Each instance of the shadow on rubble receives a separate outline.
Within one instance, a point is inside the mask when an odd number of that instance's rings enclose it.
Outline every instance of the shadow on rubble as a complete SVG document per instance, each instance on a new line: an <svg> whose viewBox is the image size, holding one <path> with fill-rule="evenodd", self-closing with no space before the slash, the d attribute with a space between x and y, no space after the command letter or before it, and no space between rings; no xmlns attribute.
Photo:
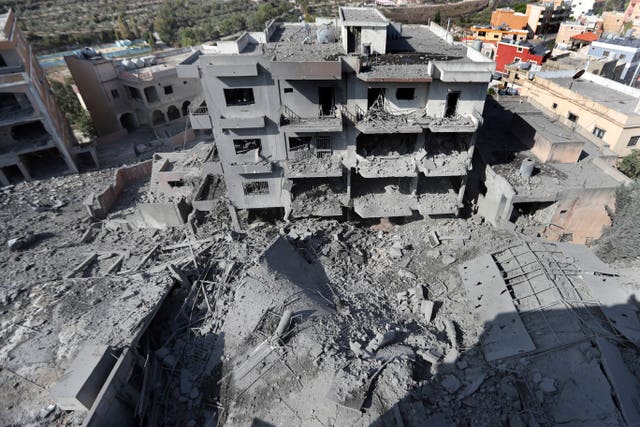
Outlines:
<svg viewBox="0 0 640 427"><path fill-rule="evenodd" d="M369 425L376 426L434 426L467 425L546 426L562 424L585 425L640 425L640 405L636 399L640 394L640 365L638 361L639 328L638 303L630 298L628 304L612 306L586 306L579 308L533 310L520 314L524 328L515 328L513 315L501 314L485 324L478 343L464 349L462 330L457 327L456 344L450 344L441 359L439 349L417 350L413 356L404 358L413 366L412 378L408 380L394 376L393 361L372 381L362 411L382 414ZM398 400L394 393L404 386L409 391ZM621 321L616 322L614 312Z"/></svg>

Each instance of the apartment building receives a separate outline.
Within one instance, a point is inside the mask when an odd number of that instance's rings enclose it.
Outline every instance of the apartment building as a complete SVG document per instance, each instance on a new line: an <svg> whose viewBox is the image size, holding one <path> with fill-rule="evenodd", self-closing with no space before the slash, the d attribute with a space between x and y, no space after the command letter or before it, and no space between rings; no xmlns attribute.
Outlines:
<svg viewBox="0 0 640 427"><path fill-rule="evenodd" d="M565 124L591 142L601 147L608 148L620 156L624 156L640 146L640 89L636 89L591 73L576 74L578 70L565 70L561 71L546 71L527 74L513 70L508 77L508 81L519 86L521 95L527 97L532 104L557 118L559 122Z"/></svg>
<svg viewBox="0 0 640 427"><path fill-rule="evenodd" d="M185 121L191 102L201 94L202 89L198 80L178 78L176 66L192 54L191 48L166 50L144 57L120 60L109 58L90 48L86 48L64 58L78 89L84 104L90 113L99 136L116 136L141 127L154 127L180 120Z"/></svg>
<svg viewBox="0 0 640 427"><path fill-rule="evenodd" d="M528 17L528 29L532 35L543 35L557 32L561 23L567 20L571 15L571 8L569 4L561 0L555 0L553 1L527 4L526 14Z"/></svg>
<svg viewBox="0 0 640 427"><path fill-rule="evenodd" d="M576 19L583 15L587 15L588 13L593 12L604 7L606 1L602 0L571 0L570 5L572 13L570 14Z"/></svg>
<svg viewBox="0 0 640 427"><path fill-rule="evenodd" d="M499 42L494 59L496 63L496 71L502 73L506 72L506 66L510 64L519 63L523 64L528 63L531 65L541 66L547 55L550 53L544 44L538 45L534 45L526 41L524 42Z"/></svg>
<svg viewBox="0 0 640 427"><path fill-rule="evenodd" d="M588 32L587 25L583 24L579 22L572 21L568 21L560 24L558 32L556 36L556 46L560 48L566 48L570 47L572 43L571 38L577 35Z"/></svg>
<svg viewBox="0 0 640 427"><path fill-rule="evenodd" d="M0 15L0 184L5 185L54 173L78 172L78 160L86 159L89 163L96 162L95 151L91 146L79 146L67 121L57 105L43 72L25 38L20 30L14 13L10 11Z"/></svg>
<svg viewBox="0 0 640 427"><path fill-rule="evenodd" d="M619 70L615 79L623 82L630 82L640 65L640 39L627 37L623 38L616 37L616 38L598 40L591 43L588 53L589 57L601 57L618 60Z"/></svg>
<svg viewBox="0 0 640 427"><path fill-rule="evenodd" d="M603 23L602 25L602 29L605 34L618 34L622 32L624 24L624 20L625 16L623 12L610 11L602 12L602 19Z"/></svg>
<svg viewBox="0 0 640 427"><path fill-rule="evenodd" d="M528 16L524 13L516 12L510 8L498 8L492 12L490 23L491 26L495 28L502 26L504 26L515 29L527 29L528 20Z"/></svg>
<svg viewBox="0 0 640 427"><path fill-rule="evenodd" d="M481 40L486 43L496 43L505 39L509 39L517 41L523 41L527 40L529 33L527 30L519 29L513 29L503 25L498 27L494 27L486 25L482 26L471 26L470 30L473 34L472 39Z"/></svg>
<svg viewBox="0 0 640 427"><path fill-rule="evenodd" d="M180 78L200 78L204 94L204 103L190 107L193 128L212 128L231 204L238 209L280 208L286 217L337 216L353 211L362 218L399 217L415 215L457 215L461 206L478 128L494 63L475 50L453 42L451 35L437 25L403 25L392 23L376 9L340 7L338 19L317 19L314 24L268 24L263 32L245 33L235 40L204 45L201 51L177 67Z"/></svg>
<svg viewBox="0 0 640 427"><path fill-rule="evenodd" d="M627 6L624 14L624 18L625 22L629 22L637 20L640 20L640 0L631 0Z"/></svg>

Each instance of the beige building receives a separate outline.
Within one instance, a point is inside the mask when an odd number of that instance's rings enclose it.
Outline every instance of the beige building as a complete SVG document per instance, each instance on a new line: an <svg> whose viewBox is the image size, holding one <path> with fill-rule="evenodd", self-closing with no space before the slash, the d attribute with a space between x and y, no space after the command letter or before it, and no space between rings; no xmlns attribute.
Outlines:
<svg viewBox="0 0 640 427"><path fill-rule="evenodd" d="M147 57L119 60L107 58L89 47L72 56L66 56L65 60L77 86L83 102L90 113L100 136L115 135L134 130L139 127L153 127L186 119L191 102L203 92L198 80L178 78L175 66L194 53L189 48L164 51Z"/></svg>
<svg viewBox="0 0 640 427"><path fill-rule="evenodd" d="M528 17L528 30L534 35L548 34L557 32L561 23L568 19L571 14L571 9L569 5L561 0L555 0L553 1L545 2L527 5L526 14Z"/></svg>
<svg viewBox="0 0 640 427"><path fill-rule="evenodd" d="M578 22L568 21L560 24L558 32L556 38L556 45L562 47L568 47L571 43L571 37L588 31L587 26Z"/></svg>
<svg viewBox="0 0 640 427"><path fill-rule="evenodd" d="M516 71L512 70L508 78L509 83L520 85L520 94L527 97L532 104L546 112L553 114L562 123L568 126L598 146L609 148L619 156L624 156L640 146L640 89L636 89L591 73L586 73L575 79L577 70L532 73L528 76Z"/></svg>
<svg viewBox="0 0 640 427"><path fill-rule="evenodd" d="M614 34L618 34L623 30L624 20L625 16L623 12L608 11L610 12L603 12L602 15L603 24L602 27L604 33Z"/></svg>
<svg viewBox="0 0 640 427"><path fill-rule="evenodd" d="M14 14L11 10L4 14L0 14L0 185L8 185L12 183L57 173L78 172L78 159L87 157L88 164L97 163L94 149L89 145L79 146L64 116L56 103L43 72L20 29Z"/></svg>

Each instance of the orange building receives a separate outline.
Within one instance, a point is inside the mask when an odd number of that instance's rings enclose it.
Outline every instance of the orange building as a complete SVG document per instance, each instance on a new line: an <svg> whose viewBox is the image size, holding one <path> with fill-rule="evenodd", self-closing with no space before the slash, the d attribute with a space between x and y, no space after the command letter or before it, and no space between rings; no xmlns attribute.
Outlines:
<svg viewBox="0 0 640 427"><path fill-rule="evenodd" d="M512 8L499 8L492 12L491 19L490 23L492 27L499 27L504 25L512 29L526 29L528 21L528 15L519 12L515 12Z"/></svg>

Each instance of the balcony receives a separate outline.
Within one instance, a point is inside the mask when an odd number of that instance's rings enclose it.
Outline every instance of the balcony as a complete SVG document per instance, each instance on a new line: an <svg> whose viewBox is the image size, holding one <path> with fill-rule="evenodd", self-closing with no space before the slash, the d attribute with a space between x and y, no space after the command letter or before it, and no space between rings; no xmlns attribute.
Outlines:
<svg viewBox="0 0 640 427"><path fill-rule="evenodd" d="M434 133L457 132L473 132L477 130L479 125L479 120L472 116L466 116L458 114L455 114L449 117L438 117L424 116L418 119L418 122L422 128L429 129Z"/></svg>
<svg viewBox="0 0 640 427"><path fill-rule="evenodd" d="M31 120L35 119L34 114L34 109L29 105L13 104L8 105L0 106L0 126L6 126L22 122L27 120Z"/></svg>
<svg viewBox="0 0 640 427"><path fill-rule="evenodd" d="M211 120L209 116L207 104L202 95L193 100L190 105L188 109L190 122L193 129L212 129Z"/></svg>
<svg viewBox="0 0 640 427"><path fill-rule="evenodd" d="M4 66L0 67L0 76L3 76L9 74L20 73L24 71L24 67L21 65L17 65L13 66Z"/></svg>
<svg viewBox="0 0 640 427"><path fill-rule="evenodd" d="M283 131L298 133L331 132L341 132L343 128L342 114L340 106L335 106L325 115L319 106L318 112L314 117L302 117L287 106L282 106L280 125Z"/></svg>
<svg viewBox="0 0 640 427"><path fill-rule="evenodd" d="M357 161L357 170L360 175L365 178L401 177L417 177L416 163L413 155L406 155L402 156L392 156L374 157L362 158Z"/></svg>
<svg viewBox="0 0 640 427"><path fill-rule="evenodd" d="M254 174L271 173L273 169L273 163L267 160L261 159L260 161L254 162L245 161L234 163L229 164L228 169L234 173L243 175Z"/></svg>
<svg viewBox="0 0 640 427"><path fill-rule="evenodd" d="M384 98L380 97L366 112L356 105L356 114L354 115L356 127L362 134L407 133L421 133L423 129L417 121L414 113L402 114L395 114L390 112L385 106Z"/></svg>
<svg viewBox="0 0 640 427"><path fill-rule="evenodd" d="M311 149L301 149L294 151L290 151L288 158L284 165L284 169L285 177L290 178L309 178L332 177L339 177L343 175L343 171L340 157L330 152L322 151L315 151Z"/></svg>
<svg viewBox="0 0 640 427"><path fill-rule="evenodd" d="M15 86L19 85L26 84L27 81L26 74L20 70L17 70L18 67L4 67L0 69L0 88L6 88L11 86Z"/></svg>
<svg viewBox="0 0 640 427"><path fill-rule="evenodd" d="M439 215L457 215L459 208L458 202L459 196L458 191L459 183L454 183L455 179L451 179L442 177L434 178L429 178L420 176L418 181L417 190L417 209L422 216Z"/></svg>
<svg viewBox="0 0 640 427"><path fill-rule="evenodd" d="M432 138L426 142L426 151L419 157L417 162L418 170L428 177L449 176L462 176L467 174L471 164L472 148L469 148L469 141L464 135L448 133L450 134L432 134Z"/></svg>
<svg viewBox="0 0 640 427"><path fill-rule="evenodd" d="M352 184L353 206L356 213L363 218L397 217L408 216L412 215L416 202L416 198L413 192L413 179L407 178L398 178L372 179L354 178Z"/></svg>
<svg viewBox="0 0 640 427"><path fill-rule="evenodd" d="M342 207L348 203L348 195L342 178L321 179L323 180L307 179L295 180L292 189L292 215L296 218L302 218L311 216L330 217L338 216L342 215Z"/></svg>
<svg viewBox="0 0 640 427"><path fill-rule="evenodd" d="M265 116L232 117L228 117L220 116L217 121L221 129L238 129L259 128L263 128L265 125Z"/></svg>

